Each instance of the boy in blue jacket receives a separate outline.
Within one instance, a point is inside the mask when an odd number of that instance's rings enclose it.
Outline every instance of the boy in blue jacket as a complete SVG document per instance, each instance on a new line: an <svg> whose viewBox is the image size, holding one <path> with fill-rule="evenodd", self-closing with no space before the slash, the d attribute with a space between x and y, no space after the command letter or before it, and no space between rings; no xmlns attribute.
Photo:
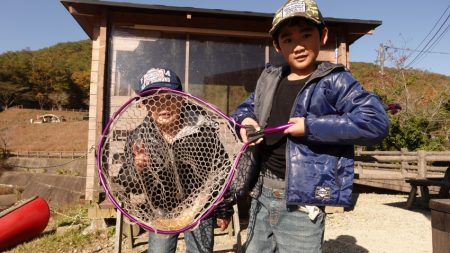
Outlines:
<svg viewBox="0 0 450 253"><path fill-rule="evenodd" d="M326 62L320 63L316 61L320 49L327 41L328 30L315 0L289 0L275 14L270 34L273 39L273 45L278 53L282 54L287 64L281 67L267 66L260 76L255 90L237 109L232 117L239 123L252 126L257 129L292 123L283 133L270 135L256 143L252 157L258 172L254 172L249 181L257 179L251 193L252 198L248 239L246 252L321 252L325 225L324 206L348 206L352 204L352 190L354 158L354 145L372 145L382 140L388 134L389 122L382 103L377 96L364 90L360 83L343 66ZM244 142L248 140L246 130L242 128L241 133Z"/></svg>

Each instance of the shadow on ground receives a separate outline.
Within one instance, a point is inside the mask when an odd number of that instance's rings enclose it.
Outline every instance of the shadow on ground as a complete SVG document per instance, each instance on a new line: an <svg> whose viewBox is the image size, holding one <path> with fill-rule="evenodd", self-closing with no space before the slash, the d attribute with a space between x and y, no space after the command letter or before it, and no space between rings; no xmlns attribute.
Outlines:
<svg viewBox="0 0 450 253"><path fill-rule="evenodd" d="M369 251L365 248L359 245L357 245L357 241L355 237L347 235L340 235L335 239L331 239L324 242L323 248L323 252L326 253L368 253Z"/></svg>

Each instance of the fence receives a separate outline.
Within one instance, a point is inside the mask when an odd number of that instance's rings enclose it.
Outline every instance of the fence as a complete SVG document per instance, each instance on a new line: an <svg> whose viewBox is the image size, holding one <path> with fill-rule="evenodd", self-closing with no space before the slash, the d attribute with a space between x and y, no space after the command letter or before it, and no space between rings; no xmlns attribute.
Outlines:
<svg viewBox="0 0 450 253"><path fill-rule="evenodd" d="M10 153L9 151L9 156L21 157L36 158L69 158L73 159L77 158L84 157L88 154L84 151L11 151Z"/></svg>
<svg viewBox="0 0 450 253"><path fill-rule="evenodd" d="M437 176L441 176L450 164L450 151L437 152L419 151L409 151L405 150L399 151L363 151L360 147L355 152L355 171L359 179L383 179L387 180L391 179L395 180L409 178L421 178ZM8 155L19 157L54 158L76 158L86 156L88 152L82 151L11 151Z"/></svg>
<svg viewBox="0 0 450 253"><path fill-rule="evenodd" d="M405 183L405 179L410 178L442 178L446 170L450 165L450 151L437 152L421 151L409 151L405 150L397 151L363 151L359 147L355 154L355 178L354 182L358 184L399 191L409 192L411 186ZM430 189L433 191L436 189Z"/></svg>
<svg viewBox="0 0 450 253"><path fill-rule="evenodd" d="M80 108L79 109L71 108L73 109L67 108L61 108L53 107L49 109L41 109L43 110L58 111L75 112L84 112L88 113L89 111L88 109L84 109ZM8 109L24 109L24 106L22 105L14 105L16 106L8 107ZM28 109L40 109L38 108L25 108Z"/></svg>
<svg viewBox="0 0 450 253"><path fill-rule="evenodd" d="M61 108L57 108L53 107L49 110L53 111L57 111L62 112L62 111L69 112L84 112L88 113L89 111L86 109L77 109Z"/></svg>
<svg viewBox="0 0 450 253"><path fill-rule="evenodd" d="M409 185L404 183L406 178L420 178L443 177L445 171L450 165L450 151L437 152L419 151L409 151L405 150L397 151L364 151L358 147L355 154L355 183L365 185L400 191L409 191ZM79 151L15 151L9 153L10 156L23 157L46 158L70 158L75 159L87 156L87 152Z"/></svg>
<svg viewBox="0 0 450 253"><path fill-rule="evenodd" d="M399 151L363 151L360 149L356 149L355 166L355 173L357 173L359 178L376 179L393 179L418 178L441 176L450 164L450 151L437 152L421 151L409 151L405 150Z"/></svg>

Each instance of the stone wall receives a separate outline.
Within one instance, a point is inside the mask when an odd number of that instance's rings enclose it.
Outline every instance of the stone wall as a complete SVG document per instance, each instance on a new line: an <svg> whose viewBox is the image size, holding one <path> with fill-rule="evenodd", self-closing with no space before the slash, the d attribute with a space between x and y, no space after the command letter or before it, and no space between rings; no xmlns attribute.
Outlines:
<svg viewBox="0 0 450 253"><path fill-rule="evenodd" d="M32 158L8 158L7 163L14 169L5 171L0 175L0 184L11 185L15 186L20 192L19 199L26 199L35 196L39 196L43 198L52 206L62 205L75 202L83 201L85 197L86 178L85 174L86 170L86 158L78 159Z"/></svg>

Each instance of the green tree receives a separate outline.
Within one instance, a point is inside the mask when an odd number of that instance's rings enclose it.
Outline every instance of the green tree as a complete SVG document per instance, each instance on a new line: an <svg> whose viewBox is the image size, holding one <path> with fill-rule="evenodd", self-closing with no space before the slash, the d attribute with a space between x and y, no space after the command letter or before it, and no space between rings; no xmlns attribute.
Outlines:
<svg viewBox="0 0 450 253"><path fill-rule="evenodd" d="M35 98L37 101L41 110L43 109L45 104L47 103L48 99L48 98L45 94L38 92L35 97Z"/></svg>
<svg viewBox="0 0 450 253"><path fill-rule="evenodd" d="M20 51L16 52L7 52L0 55L0 88L1 106L5 109L15 104L30 104L29 97L27 94L30 89L30 86L28 82L28 76L27 76L30 65L32 54L30 51Z"/></svg>
<svg viewBox="0 0 450 253"><path fill-rule="evenodd" d="M89 96L91 54L91 43L88 39L83 41L75 42L60 43L54 46L35 51L25 50L0 54L0 94L5 94L4 101L14 99L14 104L21 104L28 107L43 107L57 104L48 104L48 102L54 103L54 99L49 99L51 94L56 93L69 94L67 106L74 108L87 107ZM12 89L7 88L12 85L22 88L19 96L16 94L11 94Z"/></svg>
<svg viewBox="0 0 450 253"><path fill-rule="evenodd" d="M52 104L58 108L58 110L62 110L63 106L67 105L69 102L69 97L70 97L68 93L63 91L64 92L55 92L57 91L50 93L48 97Z"/></svg>
<svg viewBox="0 0 450 253"><path fill-rule="evenodd" d="M0 95L0 101L2 109L2 110L6 110L12 105L13 105L18 95L17 89L13 83L0 81L1 92Z"/></svg>

